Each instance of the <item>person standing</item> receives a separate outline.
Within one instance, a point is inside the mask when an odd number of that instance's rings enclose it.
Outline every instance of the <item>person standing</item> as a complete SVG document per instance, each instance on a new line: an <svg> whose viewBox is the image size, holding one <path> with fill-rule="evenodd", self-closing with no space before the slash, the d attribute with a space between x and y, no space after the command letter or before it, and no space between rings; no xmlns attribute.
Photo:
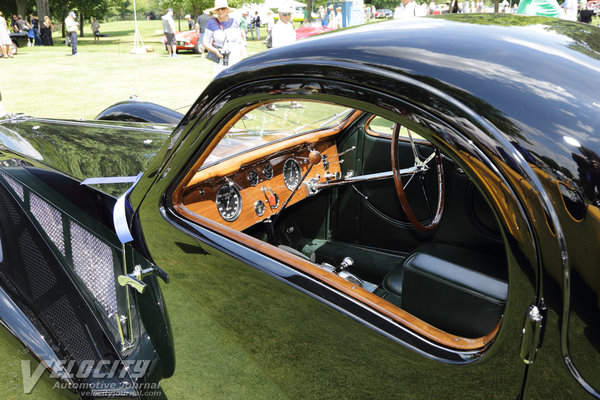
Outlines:
<svg viewBox="0 0 600 400"><path fill-rule="evenodd" d="M254 40L254 18L248 13L246 16L246 24L247 30L246 37L248 40L248 34L247 34L249 31L252 37L252 40Z"/></svg>
<svg viewBox="0 0 600 400"><path fill-rule="evenodd" d="M40 29L41 34L42 44L45 46L53 46L52 31L53 33L53 25L49 17L46 15L42 24L41 25L41 31Z"/></svg>
<svg viewBox="0 0 600 400"><path fill-rule="evenodd" d="M268 48L272 48L272 30L274 26L275 22L271 10L267 10L267 19L266 23L267 27L267 36L265 40L266 46Z"/></svg>
<svg viewBox="0 0 600 400"><path fill-rule="evenodd" d="M77 30L79 26L79 23L75 21L76 15L72 10L68 15L65 20L65 27L71 44L72 50L72 56L78 56L77 49Z"/></svg>
<svg viewBox="0 0 600 400"><path fill-rule="evenodd" d="M12 42L10 38L9 29L6 21L1 11L0 12L0 50L3 58L13 57L11 48Z"/></svg>
<svg viewBox="0 0 600 400"><path fill-rule="evenodd" d="M293 7L289 6L283 6L278 9L279 19L274 25L272 29L272 47L277 48L296 41L296 34L295 30L291 21L291 16L293 11Z"/></svg>
<svg viewBox="0 0 600 400"><path fill-rule="evenodd" d="M343 28L343 23L342 8L343 7L339 6L336 8L335 21L336 19L335 25L336 23L336 29L340 29Z"/></svg>
<svg viewBox="0 0 600 400"><path fill-rule="evenodd" d="M333 29L337 29L336 25L335 14L334 9L332 4L331 3L328 7L327 22L327 28Z"/></svg>
<svg viewBox="0 0 600 400"><path fill-rule="evenodd" d="M164 16L162 16L163 30L166 37L166 41L165 44L170 58L174 58L178 57L176 53L176 47L175 26L173 18L173 10L170 8L168 8Z"/></svg>
<svg viewBox="0 0 600 400"><path fill-rule="evenodd" d="M99 42L100 32L99 33L100 26L99 22L98 22L96 17L94 17L92 22L91 27L93 34L94 38L94 42L97 43Z"/></svg>
<svg viewBox="0 0 600 400"><path fill-rule="evenodd" d="M564 0L564 1L561 6L564 12L564 15L560 17L567 20L576 21L577 19L578 5L577 0Z"/></svg>
<svg viewBox="0 0 600 400"><path fill-rule="evenodd" d="M191 14L187 14L183 17L185 18L188 24L188 30L193 30L194 28L194 22L190 15Z"/></svg>
<svg viewBox="0 0 600 400"><path fill-rule="evenodd" d="M412 0L402 0L402 4L397 7L394 12L394 19L405 19L414 18L416 14L415 9L416 3Z"/></svg>
<svg viewBox="0 0 600 400"><path fill-rule="evenodd" d="M34 37L34 42L36 46L38 46L42 44L40 33L40 22L38 18L32 13L30 15L30 24L32 28Z"/></svg>
<svg viewBox="0 0 600 400"><path fill-rule="evenodd" d="M257 10L255 12L254 20L256 35L256 40L260 40L260 34L261 20Z"/></svg>
<svg viewBox="0 0 600 400"><path fill-rule="evenodd" d="M196 22L196 29L199 34L198 41L200 43L199 47L203 58L206 50L203 45L203 39L208 21L212 18L210 16L208 10L204 10L202 14L197 17Z"/></svg>
<svg viewBox="0 0 600 400"><path fill-rule="evenodd" d="M214 66L213 70L215 75L230 66L241 60L242 50L242 36L237 19L231 18L228 14L236 10L228 6L227 0L215 0L214 7L208 11L217 14L217 18L213 18L208 22L203 42L204 47L216 56L217 61Z"/></svg>
<svg viewBox="0 0 600 400"><path fill-rule="evenodd" d="M272 47L275 48L287 45L296 41L296 33L292 21L292 16L295 8L289 4L278 9L279 19L274 25L272 29ZM294 109L299 108L305 108L296 101L291 101L290 108ZM275 104L271 103L266 106L267 109L271 111L279 111Z"/></svg>

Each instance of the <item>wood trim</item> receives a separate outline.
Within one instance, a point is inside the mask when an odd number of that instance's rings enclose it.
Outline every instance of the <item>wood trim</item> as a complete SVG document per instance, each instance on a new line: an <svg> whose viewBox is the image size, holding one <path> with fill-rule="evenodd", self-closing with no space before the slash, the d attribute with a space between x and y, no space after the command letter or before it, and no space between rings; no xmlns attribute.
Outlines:
<svg viewBox="0 0 600 400"><path fill-rule="evenodd" d="M362 115L362 111L356 111L341 124L334 128L298 136L281 142L277 142L248 152L203 170L198 170L221 139L244 114L262 105L262 103L240 110L228 123L224 125L175 190L172 198L174 210L180 215L226 237L265 255L276 259L319 280L332 287L348 295L424 337L449 348L467 351L480 350L489 344L497 334L501 320L494 330L480 338L468 338L457 336L441 330L397 307L380 297L320 268L309 261L250 236L192 211L183 204L184 189L203 182L208 179L219 177L234 173L243 166L298 145L315 144L334 136Z"/></svg>
<svg viewBox="0 0 600 400"><path fill-rule="evenodd" d="M500 322L495 329L485 336L478 338L466 338L454 335L439 329L421 320L404 310L393 305L382 298L359 287L339 277L320 268L308 261L279 248L192 212L181 203L174 205L175 212L205 227L263 254L278 260L312 276L354 298L417 333L444 346L455 349L469 351L482 349L495 337L499 328Z"/></svg>
<svg viewBox="0 0 600 400"><path fill-rule="evenodd" d="M285 152L280 152L252 163L242 165L240 169L228 175L217 175L194 185L187 186L184 190L181 203L193 213L221 222L231 228L241 231L270 217L281 210L282 205L289 199L292 191L286 187L283 177L283 166L285 161L293 157L299 164L303 175L307 172L310 165L308 159L309 151L307 146L301 145L292 148ZM240 190L242 201L242 211L238 218L230 222L224 221L218 211L215 200L219 188L226 184L225 177ZM330 161L327 172L322 163L313 166L307 179L320 175L320 182L326 182L325 173L341 174L341 169L336 156L338 152L334 140L317 143L312 146ZM288 204L288 206L296 203L304 199L309 195L306 185L301 185ZM250 185L247 178L249 171L255 171L259 176L259 184L255 186ZM254 204L261 199L265 204L265 213L259 217L254 210ZM273 178L269 180L265 179L262 173L265 164L270 164L273 169ZM280 200L278 206L271 208L268 203L268 193L276 194ZM263 192L263 188L267 189L267 193Z"/></svg>

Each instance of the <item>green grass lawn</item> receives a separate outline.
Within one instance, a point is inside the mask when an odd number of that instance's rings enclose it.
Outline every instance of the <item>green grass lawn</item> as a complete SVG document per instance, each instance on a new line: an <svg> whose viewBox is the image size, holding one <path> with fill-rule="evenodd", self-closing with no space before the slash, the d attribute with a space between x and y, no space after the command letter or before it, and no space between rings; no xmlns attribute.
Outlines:
<svg viewBox="0 0 600 400"><path fill-rule="evenodd" d="M190 52L182 52L177 59L170 59L160 41L162 34L161 21L140 21L138 25L144 44L154 47L154 51L146 54L130 54L134 44L134 23L130 21L105 23L101 24L101 32L110 36L101 38L100 43L95 44L88 25L85 26L85 37L79 37L79 57L71 57L71 49L64 44L59 32L54 33L55 47L22 47L14 59L0 59L0 89L4 106L8 112L43 117L78 119L90 119L111 104L127 99L134 94L144 101L150 101L185 113L213 77L212 62ZM267 49L262 41L248 41L248 55Z"/></svg>

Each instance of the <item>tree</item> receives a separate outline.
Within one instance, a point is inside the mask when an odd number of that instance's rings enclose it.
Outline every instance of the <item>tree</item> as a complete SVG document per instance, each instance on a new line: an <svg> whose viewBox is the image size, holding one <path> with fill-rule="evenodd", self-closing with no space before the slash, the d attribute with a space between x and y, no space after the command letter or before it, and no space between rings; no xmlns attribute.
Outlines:
<svg viewBox="0 0 600 400"><path fill-rule="evenodd" d="M44 20L44 16L50 16L50 9L48 0L36 0L36 4L37 14L39 20L42 21Z"/></svg>

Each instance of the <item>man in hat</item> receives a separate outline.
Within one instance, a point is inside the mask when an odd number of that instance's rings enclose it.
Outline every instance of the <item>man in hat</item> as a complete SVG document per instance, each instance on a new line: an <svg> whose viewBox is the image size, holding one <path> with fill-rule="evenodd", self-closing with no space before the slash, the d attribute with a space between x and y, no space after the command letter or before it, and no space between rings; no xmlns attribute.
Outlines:
<svg viewBox="0 0 600 400"><path fill-rule="evenodd" d="M275 48L283 46L292 43L296 41L296 33L292 21L292 17L294 10L294 8L291 4L283 6L278 9L279 19L274 25L271 32L272 38L272 47ZM305 108L295 101L290 101L290 108ZM279 109L272 103L266 106L266 108L271 111L276 111Z"/></svg>
<svg viewBox="0 0 600 400"><path fill-rule="evenodd" d="M170 8L168 8L166 13L162 16L163 30L166 37L166 41L165 44L170 58L178 57L176 53L176 45L175 30L175 26L173 18L173 10Z"/></svg>
<svg viewBox="0 0 600 400"><path fill-rule="evenodd" d="M65 20L65 27L71 44L72 50L72 56L78 56L77 49L77 30L79 26L79 23L75 21L76 15L72 10L68 15Z"/></svg>
<svg viewBox="0 0 600 400"><path fill-rule="evenodd" d="M195 25L194 21L191 17L190 14L186 14L184 17L186 20L188 24L188 30L193 30Z"/></svg>
<svg viewBox="0 0 600 400"><path fill-rule="evenodd" d="M292 11L293 13L293 7L286 5L278 9L279 19L274 25L272 29L272 47L276 48L296 41L296 34L295 30L291 21Z"/></svg>

